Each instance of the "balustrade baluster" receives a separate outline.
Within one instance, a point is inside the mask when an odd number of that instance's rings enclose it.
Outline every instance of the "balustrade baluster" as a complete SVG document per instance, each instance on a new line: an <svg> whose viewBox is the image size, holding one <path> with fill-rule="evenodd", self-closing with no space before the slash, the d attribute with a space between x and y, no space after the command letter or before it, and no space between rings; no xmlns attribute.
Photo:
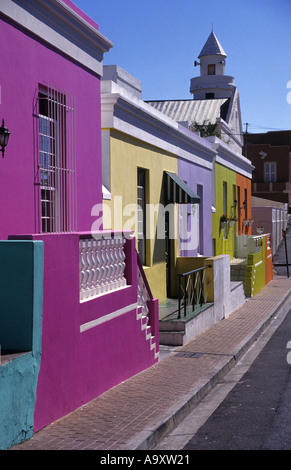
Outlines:
<svg viewBox="0 0 291 470"><path fill-rule="evenodd" d="M88 248L87 252L88 262L88 269L89 273L88 280L88 298L94 296L94 286L93 282L94 276L94 267L93 248L93 239L89 239L88 242Z"/></svg>
<svg viewBox="0 0 291 470"><path fill-rule="evenodd" d="M85 299L85 241L81 240L80 247L80 298L81 300Z"/></svg>
<svg viewBox="0 0 291 470"><path fill-rule="evenodd" d="M96 295L99 295L101 292L101 287L102 269L101 250L101 240L98 239L96 245L96 256L97 266L96 271L97 275L96 284Z"/></svg>
<svg viewBox="0 0 291 470"><path fill-rule="evenodd" d="M109 242L108 249L108 254L110 262L109 282L109 286L110 290L113 290L114 288L114 280L115 268L114 249L114 245L115 241L113 237Z"/></svg>
<svg viewBox="0 0 291 470"><path fill-rule="evenodd" d="M84 275L83 280L83 294L85 299L88 298L89 294L88 289L88 281L90 274L89 268L88 251L88 240L86 239L84 240L83 251L83 257L82 255L83 263L83 271Z"/></svg>
<svg viewBox="0 0 291 470"><path fill-rule="evenodd" d="M106 276L107 272L106 265L106 255L105 251L106 251L105 241L102 237L101 244L101 250L100 252L102 265L101 266L101 273L102 271L101 278L101 284L100 282L101 289L101 293L107 292L106 291Z"/></svg>
<svg viewBox="0 0 291 470"><path fill-rule="evenodd" d="M125 286L126 284L126 280L124 276L125 264L125 256L124 249L125 239L123 236L121 239L121 245L120 249L121 255L121 286Z"/></svg>
<svg viewBox="0 0 291 470"><path fill-rule="evenodd" d="M113 286L114 284L114 289L118 288L118 271L119 273L118 266L118 239L114 238L114 246L112 251L114 262L114 270L113 275L114 281Z"/></svg>
<svg viewBox="0 0 291 470"><path fill-rule="evenodd" d="M126 280L124 276L125 264L125 258L124 247L125 237L111 238L102 238L96 240L92 238L81 239L79 245L80 284L80 300L85 300L119 288L126 285Z"/></svg>
<svg viewBox="0 0 291 470"><path fill-rule="evenodd" d="M92 288L92 294L94 297L97 293L97 251L96 246L97 248L97 244L95 239L93 239L92 242L92 258L93 266L92 271L93 269Z"/></svg>
<svg viewBox="0 0 291 470"><path fill-rule="evenodd" d="M117 256L118 260L118 284L120 288L122 285L123 268L122 263L123 259L122 256L123 244L122 237L119 237L118 242Z"/></svg>

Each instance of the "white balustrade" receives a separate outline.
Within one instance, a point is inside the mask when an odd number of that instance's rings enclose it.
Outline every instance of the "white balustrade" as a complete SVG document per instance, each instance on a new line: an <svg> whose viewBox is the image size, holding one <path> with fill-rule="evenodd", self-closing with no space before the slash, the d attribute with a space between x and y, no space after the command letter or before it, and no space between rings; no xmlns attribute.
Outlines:
<svg viewBox="0 0 291 470"><path fill-rule="evenodd" d="M248 247L249 253L256 253L262 251L263 243L263 236L261 235L259 236L249 236L248 239Z"/></svg>
<svg viewBox="0 0 291 470"><path fill-rule="evenodd" d="M80 301L86 300L120 288L126 286L126 280L124 276L125 264L125 255L124 251L125 237L121 235L119 236L94 238L92 237L80 239L79 247L80 253Z"/></svg>
<svg viewBox="0 0 291 470"><path fill-rule="evenodd" d="M271 235L269 232L267 235L267 249L270 250L271 250L272 246L271 248Z"/></svg>
<svg viewBox="0 0 291 470"><path fill-rule="evenodd" d="M148 300L150 300L150 296L147 290L147 288L144 282L142 274L139 267L138 265L137 276L137 290L138 290L137 294L138 306L142 307L142 316L147 317L149 312L147 304Z"/></svg>

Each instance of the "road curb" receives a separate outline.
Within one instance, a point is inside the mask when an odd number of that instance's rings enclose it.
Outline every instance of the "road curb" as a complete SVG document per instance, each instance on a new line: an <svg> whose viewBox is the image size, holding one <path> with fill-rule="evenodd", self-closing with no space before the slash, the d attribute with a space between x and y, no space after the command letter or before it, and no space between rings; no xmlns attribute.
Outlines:
<svg viewBox="0 0 291 470"><path fill-rule="evenodd" d="M271 322L276 313L283 307L291 295L291 291L285 293L285 295L270 312L266 317L235 349L232 354L225 358L225 362L222 366L218 366L211 377L207 379L204 383L197 386L181 398L179 402L169 409L167 416L155 425L154 429L144 430L131 439L127 444L123 446L123 450L149 450L155 446L167 434L174 430L174 428L184 420L187 416L202 400L236 364L241 357L246 353Z"/></svg>

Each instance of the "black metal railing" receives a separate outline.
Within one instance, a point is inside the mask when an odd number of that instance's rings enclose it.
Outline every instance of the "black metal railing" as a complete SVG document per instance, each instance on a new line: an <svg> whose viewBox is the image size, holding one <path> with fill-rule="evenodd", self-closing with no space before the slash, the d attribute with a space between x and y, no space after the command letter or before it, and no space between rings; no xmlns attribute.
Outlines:
<svg viewBox="0 0 291 470"><path fill-rule="evenodd" d="M194 312L198 307L202 307L207 301L207 284L206 269L211 267L211 265L209 265L184 273L178 274L179 283L178 290L178 319L180 319L183 311L185 318L188 313Z"/></svg>

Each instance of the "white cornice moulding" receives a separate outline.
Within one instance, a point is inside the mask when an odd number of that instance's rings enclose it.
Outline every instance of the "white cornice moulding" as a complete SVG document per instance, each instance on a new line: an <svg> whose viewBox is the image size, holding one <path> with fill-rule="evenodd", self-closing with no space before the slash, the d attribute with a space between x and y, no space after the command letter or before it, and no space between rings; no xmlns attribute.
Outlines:
<svg viewBox="0 0 291 470"><path fill-rule="evenodd" d="M96 29L60 0L52 0L48 1L38 0L1 0L1 4L0 11L21 26L37 36L41 39L98 75L102 76L103 70L103 54L112 47L112 43Z"/></svg>
<svg viewBox="0 0 291 470"><path fill-rule="evenodd" d="M250 179L252 179L252 174L254 167L251 162L245 156L236 153L226 146L228 145L224 143L216 137L209 137L208 140L212 142L214 147L216 149L217 155L215 158L216 162L228 167L230 169L245 176Z"/></svg>
<svg viewBox="0 0 291 470"><path fill-rule="evenodd" d="M142 101L137 99L130 99L118 93L101 95L101 105L102 127L104 129L112 128L167 151L184 159L190 161L208 169L212 169L213 163L213 159L216 153L211 144L187 130L177 123L153 108ZM158 134L162 132L170 136L169 140ZM126 118L132 116L131 123ZM118 111L120 111L125 118L122 117ZM189 151L192 147L193 152ZM152 128L153 132L149 132Z"/></svg>
<svg viewBox="0 0 291 470"><path fill-rule="evenodd" d="M102 128L113 128L145 142L161 148L182 158L209 169L213 168L213 160L250 179L252 178L252 172L254 167L248 159L242 155L235 152L226 144L222 140L215 137L209 137L205 140L193 134L188 130L142 101L124 91L117 93L119 87L115 84L113 88L116 93L111 93L101 94L102 124ZM172 136L172 143L143 129L142 123L147 121L147 129L151 126L153 130L157 128ZM121 110L124 116L134 116L135 122L130 123L118 115L118 110ZM188 151L183 148L183 143L193 147L193 152ZM202 157L197 155L196 153L204 155ZM226 122L224 127L227 128Z"/></svg>

